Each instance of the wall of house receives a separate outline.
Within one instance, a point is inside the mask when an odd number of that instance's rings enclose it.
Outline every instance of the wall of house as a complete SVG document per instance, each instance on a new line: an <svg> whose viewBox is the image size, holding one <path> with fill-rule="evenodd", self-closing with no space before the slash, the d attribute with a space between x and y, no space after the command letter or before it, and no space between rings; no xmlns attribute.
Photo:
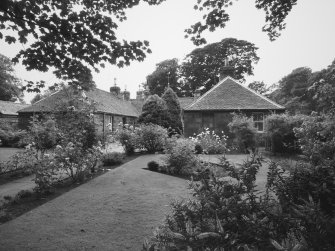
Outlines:
<svg viewBox="0 0 335 251"><path fill-rule="evenodd" d="M0 114L0 123L3 123L15 128L18 127L18 116L16 115L4 115Z"/></svg>
<svg viewBox="0 0 335 251"><path fill-rule="evenodd" d="M33 116L33 113L19 113L18 120L18 125L19 129L25 130L28 129L29 126Z"/></svg>
<svg viewBox="0 0 335 251"><path fill-rule="evenodd" d="M222 130L225 134L229 134L228 123L232 120L232 116L230 112L190 112L186 111L188 112L184 112L184 136L189 137L199 133L205 129L203 128L209 128L210 131L214 130L216 134L221 134Z"/></svg>
<svg viewBox="0 0 335 251"><path fill-rule="evenodd" d="M228 125L232 120L233 114L232 116L232 111L222 112L224 111L218 112L213 112L207 111L201 112L185 111L183 116L184 122L184 133L185 137L189 137L202 132L205 128L209 128L210 131L214 130L216 134L222 135L221 134L223 130L224 134L230 137L232 136L229 131ZM251 114L258 112L262 112L265 116L273 111L264 110L266 111L248 111L244 113L249 117L253 115Z"/></svg>

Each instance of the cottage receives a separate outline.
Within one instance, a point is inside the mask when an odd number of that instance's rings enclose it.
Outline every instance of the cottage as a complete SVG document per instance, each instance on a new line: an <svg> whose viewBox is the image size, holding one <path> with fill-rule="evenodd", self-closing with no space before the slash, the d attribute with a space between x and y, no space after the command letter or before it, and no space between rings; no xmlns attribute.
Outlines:
<svg viewBox="0 0 335 251"><path fill-rule="evenodd" d="M18 123L18 110L20 110L28 106L27 104L16 103L8 101L0 101L0 121L1 123L5 123L13 127L16 127Z"/></svg>
<svg viewBox="0 0 335 251"><path fill-rule="evenodd" d="M185 136L191 136L195 133L201 132L205 127L218 133L222 131L229 132L228 125L232 118L234 112L241 112L253 118L254 125L260 133L264 131L264 119L267 114L274 113L284 112L285 108L243 85L233 78L229 76L221 80L212 88L183 109L184 131Z"/></svg>
<svg viewBox="0 0 335 251"><path fill-rule="evenodd" d="M113 130L115 130L119 123L128 124L134 124L139 115L139 112L130 100L130 94L128 91L120 92L120 88L115 85L110 88L110 92L104 91L97 88L87 92L81 92L82 96L94 102L95 108L94 117L97 133L104 136L107 132L109 123L111 125ZM65 88L25 108L18 111L19 117L19 128L26 129L33 115L37 115L43 113L49 113L54 111L61 102L69 99L69 94L66 88Z"/></svg>

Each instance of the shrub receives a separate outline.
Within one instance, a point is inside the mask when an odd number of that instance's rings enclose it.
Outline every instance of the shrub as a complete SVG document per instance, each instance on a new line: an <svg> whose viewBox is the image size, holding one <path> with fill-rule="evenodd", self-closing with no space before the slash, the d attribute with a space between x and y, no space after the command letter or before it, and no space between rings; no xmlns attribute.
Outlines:
<svg viewBox="0 0 335 251"><path fill-rule="evenodd" d="M114 133L114 139L120 142L124 149L126 154L128 155L133 154L135 150L138 146L139 138L138 140L138 135L135 131L135 129L131 126L119 126L119 127Z"/></svg>
<svg viewBox="0 0 335 251"><path fill-rule="evenodd" d="M26 137L27 133L25 130L20 130L13 128L8 125L6 125L3 123L1 123L0 126L0 145L8 147L23 147L26 145L24 141L22 140Z"/></svg>
<svg viewBox="0 0 335 251"><path fill-rule="evenodd" d="M295 135L298 139L299 144L303 153L310 158L310 159L314 164L327 163L331 165L335 163L335 114L319 115L313 114L309 117L306 117L303 121L299 127L294 128Z"/></svg>
<svg viewBox="0 0 335 251"><path fill-rule="evenodd" d="M143 103L142 112L138 119L138 123L148 124L150 123L162 126L166 128L170 127L169 126L169 116L167 110L167 106L165 101L157 95L156 94L148 97L144 104Z"/></svg>
<svg viewBox="0 0 335 251"><path fill-rule="evenodd" d="M238 147L239 151L244 152L248 152L246 151L250 150L255 153L256 147L256 138L257 132L253 125L253 122L251 118L249 118L242 114L234 114L233 117L233 121L228 124L230 131L230 132L234 134L234 140Z"/></svg>
<svg viewBox="0 0 335 251"><path fill-rule="evenodd" d="M149 170L154 171L158 171L159 165L156 161L149 161L147 165Z"/></svg>
<svg viewBox="0 0 335 251"><path fill-rule="evenodd" d="M199 144L203 150L204 153L211 154L220 154L225 153L227 149L226 146L226 136L224 135L221 137L217 135L214 131L210 132L209 128L205 128L205 130L199 134L192 138L192 140L196 142L197 146Z"/></svg>
<svg viewBox="0 0 335 251"><path fill-rule="evenodd" d="M33 192L30 190L21 190L16 196L21 199L22 197L22 199L31 197L33 196Z"/></svg>
<svg viewBox="0 0 335 251"><path fill-rule="evenodd" d="M61 140L61 133L58 128L56 120L52 117L43 118L39 118L35 116L31 122L29 129L29 135L27 140L34 143L35 148L39 151L44 152L55 147L57 143Z"/></svg>
<svg viewBox="0 0 335 251"><path fill-rule="evenodd" d="M102 155L102 161L104 166L110 166L117 165L122 163L124 159L124 154L117 152L112 152L110 153L106 153Z"/></svg>
<svg viewBox="0 0 335 251"><path fill-rule="evenodd" d="M18 152L11 156L7 162L1 163L0 174L12 171L19 171L23 173L29 174L33 172L34 168L34 167L37 163L38 159L36 157L36 152L32 152L29 148L31 147L29 146L23 151Z"/></svg>
<svg viewBox="0 0 335 251"><path fill-rule="evenodd" d="M180 103L176 94L169 86L162 95L162 99L166 102L169 121L169 128L171 128L171 130L169 130L169 134L172 135L176 133L181 134L183 130L182 126L181 109Z"/></svg>
<svg viewBox="0 0 335 251"><path fill-rule="evenodd" d="M203 153L203 149L201 145L198 143L195 145L195 153L198 154L202 154Z"/></svg>
<svg viewBox="0 0 335 251"><path fill-rule="evenodd" d="M146 124L148 125L140 125L140 127L136 129L136 134L137 132L139 142L138 143L141 147L145 149L150 153L151 153L164 150L163 149L165 144L165 142L168 136L167 130L162 127L158 125L150 124Z"/></svg>
<svg viewBox="0 0 335 251"><path fill-rule="evenodd" d="M293 153L299 151L299 147L296 146L297 139L293 129L300 126L306 117L307 116L299 115L291 116L287 114L273 114L268 116L265 120L265 132L267 136L271 141L271 149L273 153Z"/></svg>
<svg viewBox="0 0 335 251"><path fill-rule="evenodd" d="M57 121L57 125L62 133L62 145L64 146L71 142L76 142L81 144L83 149L88 149L93 147L97 142L97 134L95 128L94 116L93 114L95 110L95 105L87 99L80 96L73 92L74 93L69 93L70 97L67 101L60 103L57 108L54 115Z"/></svg>
<svg viewBox="0 0 335 251"><path fill-rule="evenodd" d="M197 166L198 160L195 155L193 151L194 151L194 142L189 139L177 139L174 146L166 151L166 156L165 161L170 170L171 173L180 174L188 174L193 171L196 166Z"/></svg>
<svg viewBox="0 0 335 251"><path fill-rule="evenodd" d="M255 175L260 166L260 162L258 158L254 157L242 165L243 172L233 172L227 177L218 177L206 174L202 175L200 181L190 183L190 188L194 197L190 200L178 201L171 203L172 213L166 217L164 223L155 230L154 235L150 240L145 243L144 250L170 250L184 250L188 249L197 250L276 250L271 240L284 240L289 237L287 233L290 226L290 221L283 217L280 210L274 210L277 204L271 205L270 200L264 199L260 200L255 198L254 190L252 185L255 180ZM228 161L223 168L232 169Z"/></svg>
<svg viewBox="0 0 335 251"><path fill-rule="evenodd" d="M89 149L84 149L80 143L74 143L70 142L64 147L58 145L55 150L54 155L54 162L58 169L64 172L71 178L73 182L82 181L84 180L86 176L90 171L94 171L96 166L101 158L102 154L101 146L99 145Z"/></svg>

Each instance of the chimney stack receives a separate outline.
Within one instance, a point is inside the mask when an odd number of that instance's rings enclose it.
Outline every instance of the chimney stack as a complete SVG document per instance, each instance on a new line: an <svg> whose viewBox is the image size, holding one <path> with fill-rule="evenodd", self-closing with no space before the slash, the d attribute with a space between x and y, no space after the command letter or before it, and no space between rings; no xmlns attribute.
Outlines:
<svg viewBox="0 0 335 251"><path fill-rule="evenodd" d="M129 101L130 99L130 92L125 89L122 93L122 96L125 101Z"/></svg>
<svg viewBox="0 0 335 251"><path fill-rule="evenodd" d="M116 78L114 78L114 86L110 87L110 92L116 96L119 97L120 93L120 89L121 91L120 87L117 86L116 82Z"/></svg>
<svg viewBox="0 0 335 251"><path fill-rule="evenodd" d="M224 65L225 66L221 67L219 75L219 81L221 81L228 76L233 77L234 75L234 66L231 66L230 62L228 58L226 58L224 64Z"/></svg>

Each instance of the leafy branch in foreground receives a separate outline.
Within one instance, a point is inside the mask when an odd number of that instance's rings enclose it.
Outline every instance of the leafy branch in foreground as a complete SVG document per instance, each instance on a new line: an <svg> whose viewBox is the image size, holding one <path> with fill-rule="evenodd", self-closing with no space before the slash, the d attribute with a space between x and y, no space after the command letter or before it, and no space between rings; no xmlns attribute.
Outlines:
<svg viewBox="0 0 335 251"><path fill-rule="evenodd" d="M98 67L104 67L105 62L122 67L134 60L143 61L147 53L151 52L146 41L119 41L115 32L118 27L118 23L126 20L126 9L131 8L139 4L141 0L104 0L88 1L66 0L59 1L55 0L44 1L40 0L33 1L19 0L3 0L0 5L0 38L9 44L18 42L30 45L26 48L21 50L14 58L14 62L21 60L28 70L37 70L46 72L52 69L57 78L66 81L71 85L80 86L84 89L88 89L94 85L92 78L91 69L98 71ZM152 5L161 3L163 0L142 0Z"/></svg>

